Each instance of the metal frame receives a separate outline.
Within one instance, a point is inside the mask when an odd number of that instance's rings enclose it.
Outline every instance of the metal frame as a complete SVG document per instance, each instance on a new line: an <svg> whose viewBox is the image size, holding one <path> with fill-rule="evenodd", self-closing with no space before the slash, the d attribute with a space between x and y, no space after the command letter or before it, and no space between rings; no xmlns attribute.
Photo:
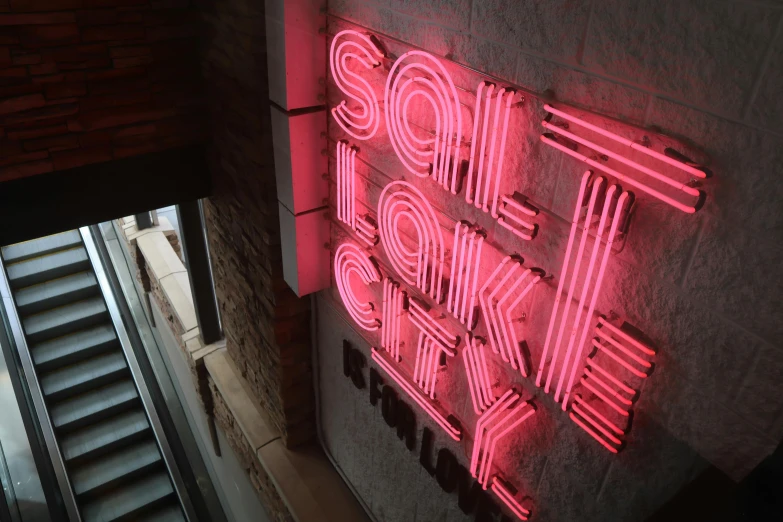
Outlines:
<svg viewBox="0 0 783 522"><path fill-rule="evenodd" d="M70 522L81 522L81 517L63 459L45 403L42 390L37 376L32 358L23 333L23 328L14 303L3 260L0 258L0 291L13 338L22 364L24 374L36 414L50 459Z"/></svg>
<svg viewBox="0 0 783 522"><path fill-rule="evenodd" d="M194 522L198 519L182 476L173 456L171 448L163 431L160 419L151 398L149 390L143 378L139 364L132 346L120 312L91 233L89 227L81 227L79 231L105 301L112 323L122 347L132 375L157 442L185 516L187 520Z"/></svg>
<svg viewBox="0 0 783 522"><path fill-rule="evenodd" d="M197 318L200 336L204 345L211 344L220 340L222 335L209 258L207 245L200 206L198 200L177 204L177 216L181 233L181 243L189 276L189 280Z"/></svg>

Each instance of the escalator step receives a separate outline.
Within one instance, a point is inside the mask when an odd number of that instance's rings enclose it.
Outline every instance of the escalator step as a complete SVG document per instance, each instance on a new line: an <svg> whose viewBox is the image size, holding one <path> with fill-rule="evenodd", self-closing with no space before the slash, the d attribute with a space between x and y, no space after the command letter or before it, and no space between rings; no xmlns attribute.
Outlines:
<svg viewBox="0 0 783 522"><path fill-rule="evenodd" d="M77 496L94 498L98 494L114 488L123 483L129 482L152 470L160 467L163 463L158 447L154 439L150 438L144 441L108 454L98 459L84 464L70 474L71 482L74 492Z"/></svg>
<svg viewBox="0 0 783 522"><path fill-rule="evenodd" d="M138 393L133 382L129 379L125 379L71 398L61 402L50 408L50 414L55 428L60 434L70 432L109 417L139 404L138 399Z"/></svg>
<svg viewBox="0 0 783 522"><path fill-rule="evenodd" d="M96 324L107 317L107 310L102 297L93 297L26 317L22 321L28 341L39 342L76 331Z"/></svg>
<svg viewBox="0 0 783 522"><path fill-rule="evenodd" d="M102 353L112 348L119 348L119 344L113 327L109 324L103 324L72 333L33 345L31 349L32 356L38 372L40 373L71 364Z"/></svg>
<svg viewBox="0 0 783 522"><path fill-rule="evenodd" d="M128 370L124 355L119 350L99 355L44 374L40 379L43 392L50 404L112 382L124 375Z"/></svg>
<svg viewBox="0 0 783 522"><path fill-rule="evenodd" d="M99 294L99 288L95 276L90 272L85 271L34 285L20 289L15 294L17 309L21 316L25 316L60 306L79 300Z"/></svg>
<svg viewBox="0 0 783 522"><path fill-rule="evenodd" d="M185 522L185 519L181 509L173 498L168 504L158 508L151 512L138 518L139 522Z"/></svg>
<svg viewBox="0 0 783 522"><path fill-rule="evenodd" d="M137 441L148 435L150 427L144 409L138 408L121 413L115 416L66 435L61 440L61 450L64 458L69 465L76 465Z"/></svg>
<svg viewBox="0 0 783 522"><path fill-rule="evenodd" d="M7 271L10 287L15 290L24 287L89 269L90 263L86 250L82 246L50 254L7 265Z"/></svg>
<svg viewBox="0 0 783 522"><path fill-rule="evenodd" d="M81 245L82 241L81 236L78 230L69 231L11 245L2 248L3 259L8 263L13 263L71 248Z"/></svg>
<svg viewBox="0 0 783 522"><path fill-rule="evenodd" d="M163 471L146 476L133 483L106 494L85 504L82 509L82 514L85 522L109 522L131 520L138 520L146 513L150 513L158 507L169 502L169 498L175 494L167 474Z"/></svg>

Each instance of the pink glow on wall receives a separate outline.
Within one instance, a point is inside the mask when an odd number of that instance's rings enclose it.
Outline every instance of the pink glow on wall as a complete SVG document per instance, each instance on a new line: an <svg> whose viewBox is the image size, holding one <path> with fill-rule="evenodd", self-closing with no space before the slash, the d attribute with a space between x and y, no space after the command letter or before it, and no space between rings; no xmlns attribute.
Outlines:
<svg viewBox="0 0 783 522"><path fill-rule="evenodd" d="M482 249L486 234L481 230L463 221L455 223L454 240L451 265L452 270L448 294L446 301L447 310L471 331L474 327L473 320L482 254Z"/></svg>
<svg viewBox="0 0 783 522"><path fill-rule="evenodd" d="M401 338L400 333L401 317L405 312L404 308L407 297L407 292L400 290L400 284L394 281L390 277L383 280L383 302L382 321L383 325L381 346L390 354L394 360L398 362L401 360L400 355Z"/></svg>
<svg viewBox="0 0 783 522"><path fill-rule="evenodd" d="M531 515L531 511L525 508L519 503L500 477L494 476L492 482L492 490L496 495L511 511L516 516L523 521L527 521Z"/></svg>
<svg viewBox="0 0 783 522"><path fill-rule="evenodd" d="M495 94L495 85L488 82L480 82L477 88L474 112L473 137L472 137L465 195L466 202L471 203L485 212L490 212L494 218L498 218L498 197L502 176L508 130L509 119L515 93L513 89L499 88Z"/></svg>
<svg viewBox="0 0 783 522"><path fill-rule="evenodd" d="M456 195L460 148L462 144L462 116L458 94L449 74L440 61L429 53L413 50L400 56L389 71L385 88L385 116L389 138L398 157L407 170L419 177L431 176L436 183ZM410 121L411 102L418 98L425 101L434 120L434 128L414 130L415 123Z"/></svg>
<svg viewBox="0 0 783 522"><path fill-rule="evenodd" d="M329 58L331 73L337 87L349 98L353 108L349 107L349 102L344 100L330 111L340 127L355 139L362 140L370 139L376 134L380 121L380 117L377 97L370 83L352 70L349 64L355 62L368 71L381 65L376 56L382 56L381 52L365 34L352 30L345 30L336 34L331 43Z"/></svg>
<svg viewBox="0 0 783 522"><path fill-rule="evenodd" d="M369 247L375 246L379 242L379 238L377 225L368 214L357 215L357 214L354 216L355 220L355 230L357 237Z"/></svg>
<svg viewBox="0 0 783 522"><path fill-rule="evenodd" d="M511 256L507 256L503 259L483 285L479 293L479 298L481 310L489 336L493 352L501 355L502 359L507 362L524 376L528 376L528 369L516 333L514 311L524 298L541 278L541 272L523 268L522 261Z"/></svg>
<svg viewBox="0 0 783 522"><path fill-rule="evenodd" d="M344 305L353 319L362 328L369 331L377 330L381 325L381 321L374 316L375 306L370 302L361 301L356 295L355 289L356 279L365 285L380 281L380 273L377 267L370 257L356 246L350 243L344 243L337 250L335 254L335 280Z"/></svg>
<svg viewBox="0 0 783 522"><path fill-rule="evenodd" d="M449 416L442 413L437 406L430 401L430 399L421 393L416 386L412 384L395 368L393 364L385 359L382 353L371 347L372 359L422 408L453 440L457 441L461 440L461 429L453 424L448 419Z"/></svg>
<svg viewBox="0 0 783 522"><path fill-rule="evenodd" d="M479 415L495 402L495 397L493 392L484 351L485 343L480 339L469 334L465 339L465 344L462 354L474 412Z"/></svg>
<svg viewBox="0 0 783 522"><path fill-rule="evenodd" d="M543 142L612 176L686 213L695 213L703 205L706 194L702 191L689 186L686 182L678 181L656 170L637 163L622 153L613 151L590 140L567 130L545 119L541 122L543 127L555 134L543 134L540 138ZM578 126L597 133L623 146L646 155L667 165L678 168L681 172L701 178L706 178L705 172L615 134L551 106L547 104L545 108L550 114L558 116ZM685 204L663 193L640 180L622 173L603 162L592 159L596 155L591 151L617 161L635 173L640 173L687 196L698 198L692 205ZM556 134L592 150L585 153L580 152L557 141Z"/></svg>
<svg viewBox="0 0 783 522"><path fill-rule="evenodd" d="M405 282L420 289L438 302L442 301L444 261L445 251L442 231L434 211L425 196L410 183L403 181L395 181L385 186L380 197L378 214L380 222L379 229L382 244L392 265Z"/></svg>

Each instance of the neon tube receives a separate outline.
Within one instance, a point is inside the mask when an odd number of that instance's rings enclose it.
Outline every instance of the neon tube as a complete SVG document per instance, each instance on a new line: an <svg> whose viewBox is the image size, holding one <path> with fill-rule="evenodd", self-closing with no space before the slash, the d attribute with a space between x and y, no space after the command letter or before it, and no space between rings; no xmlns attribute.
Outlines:
<svg viewBox="0 0 783 522"><path fill-rule="evenodd" d="M499 151L498 162L494 180L494 192L492 201L491 216L496 219L499 217L497 210L499 190L502 173L507 136L511 105L514 94L514 91L508 91L504 113L504 117L503 128L501 134L501 142ZM485 213L487 209L486 203L484 206Z"/></svg>
<svg viewBox="0 0 783 522"><path fill-rule="evenodd" d="M483 177L484 159L486 147L487 130L489 126L489 118L491 102L491 96L494 89L494 84L491 84L487 89L484 112L484 121L482 127L482 137L479 158L477 180L474 195L474 205L476 208L480 208L481 204L479 200L481 195L481 189Z"/></svg>
<svg viewBox="0 0 783 522"><path fill-rule="evenodd" d="M700 170L643 146L632 141L610 132L557 109L546 103L544 109L549 112L561 117L576 124L594 131L617 142L678 168L690 174L703 179L707 177L706 173Z"/></svg>
<svg viewBox="0 0 783 522"><path fill-rule="evenodd" d="M509 509L522 521L527 521L531 512L523 507L520 503L515 500L511 494L502 484L497 478L494 478L491 486L492 490Z"/></svg>
<svg viewBox="0 0 783 522"><path fill-rule="evenodd" d="M501 291L506 283L520 266L522 265L517 262L510 268L489 296L490 306L489 304L488 310L492 326L495 328L496 336L491 335L489 336L493 346L493 351L497 352L494 347L495 341L495 337L498 337L498 342L500 346L500 351L501 356L505 362L509 362L509 358L505 352L505 347L500 338L500 329L497 318L498 309L498 305L496 297L497 293Z"/></svg>
<svg viewBox="0 0 783 522"><path fill-rule="evenodd" d="M461 430L450 424L446 418L432 405L415 390L417 389L405 381L405 380L383 357L375 348L371 348L372 357L401 388L428 413L433 420L455 441L461 441Z"/></svg>
<svg viewBox="0 0 783 522"><path fill-rule="evenodd" d="M408 284L416 286L438 302L441 301L443 274L445 264L443 235L438 221L433 209L423 194L411 184L404 181L396 181L386 185L381 194L379 204L379 235L392 265ZM399 234L399 220L403 216L409 218L417 232L418 250L414 253L408 249ZM428 292L427 285L428 274L430 279ZM430 259L432 267L428 269ZM411 266L417 266L412 271Z"/></svg>
<svg viewBox="0 0 783 522"><path fill-rule="evenodd" d="M349 161L350 165L348 173L350 177L349 217L353 229L356 230L355 193L356 195L355 186L355 163L356 149L351 147L350 152Z"/></svg>
<svg viewBox="0 0 783 522"><path fill-rule="evenodd" d="M619 436L625 436L625 431L621 429L583 399L580 395L576 394L575 397L573 406L577 406L583 407L594 416L599 419L610 429ZM583 417L587 418L584 414Z"/></svg>
<svg viewBox="0 0 783 522"><path fill-rule="evenodd" d="M632 366L627 362L623 359L619 357L610 350L604 345L599 342L594 338L592 342L593 345L630 371L632 373L638 377L643 378L647 378L648 374L640 371Z"/></svg>
<svg viewBox="0 0 783 522"><path fill-rule="evenodd" d="M474 385L474 380L476 380L476 366L473 359L472 349L466 337L466 346L462 353L471 398L474 411L477 415L481 414L484 408L483 400L480 393L477 393L478 384Z"/></svg>
<svg viewBox="0 0 783 522"><path fill-rule="evenodd" d="M622 445L622 441L616 437L606 429L588 415L580 408L578 404L572 404L572 411L579 414L582 418L603 434L608 439L618 445Z"/></svg>
<svg viewBox="0 0 783 522"><path fill-rule="evenodd" d="M470 269L473 265L473 253L476 242L477 231L473 231L469 238L469 242L467 258L464 267L466 274L465 279L465 283L462 289L461 306L459 317L461 323L465 325L466 319L465 315L466 311L466 305L468 297L470 282Z"/></svg>
<svg viewBox="0 0 783 522"><path fill-rule="evenodd" d="M482 383L482 392L484 396L484 401L488 407L490 405L496 401L492 391L492 386L490 381L486 359L484 351L485 346L483 342L476 346L474 339L474 350L478 351L477 361L480 361L480 369L479 376Z"/></svg>
<svg viewBox="0 0 783 522"><path fill-rule="evenodd" d="M413 380L415 384L420 382L421 369L423 365L423 355L424 333L420 331L418 338L417 349L414 369Z"/></svg>
<svg viewBox="0 0 783 522"><path fill-rule="evenodd" d="M520 372L524 378L528 376L528 372L525 367L525 363L520 350L520 344L516 335L516 331L511 324L512 320L511 315L512 312L523 298L527 295L534 285L541 280L541 275L536 275L523 290L507 309L505 318L507 323L508 323L512 338L512 343L519 365Z"/></svg>
<svg viewBox="0 0 783 522"><path fill-rule="evenodd" d="M619 391L612 388L602 379L585 368L584 370L585 378L589 378L594 381L602 388L608 392L611 393L613 398L617 400L624 405L629 406L629 407L633 405L633 402L622 396Z"/></svg>
<svg viewBox="0 0 783 522"><path fill-rule="evenodd" d="M623 416L627 417L629 416L629 412L618 405L604 394L592 385L589 381L582 377L581 384L602 400L613 409Z"/></svg>
<svg viewBox="0 0 783 522"><path fill-rule="evenodd" d="M676 181L654 170L650 169L596 144L580 137L546 121L542 121L542 125L546 128L565 137L618 161L678 190L695 197L699 197L700 193L697 189L690 187L684 183Z"/></svg>
<svg viewBox="0 0 783 522"><path fill-rule="evenodd" d="M488 205L487 205L491 182L492 181L493 165L495 157L495 148L497 137L497 129L500 118L500 111L502 103L502 98L506 88L501 88L496 96L495 111L493 120L490 147L490 151L487 168L487 174L483 194L483 201L481 207L484 212L488 212Z"/></svg>
<svg viewBox="0 0 783 522"><path fill-rule="evenodd" d="M462 222L458 221L455 226L454 237L452 252L452 271L447 298L447 312L457 308L453 304L453 297L456 280L455 272L460 271L462 267L461 261L457 264L458 246L459 237L461 233Z"/></svg>
<svg viewBox="0 0 783 522"><path fill-rule="evenodd" d="M594 430L589 427L583 422L572 412L570 412L569 417L586 432L591 435L594 439L600 443L605 447L611 452L616 454L618 453L618 449L612 446L597 434Z"/></svg>
<svg viewBox="0 0 783 522"><path fill-rule="evenodd" d="M634 361L646 368L651 368L653 364L637 356L617 341L598 328L596 331L597 335L611 344Z"/></svg>
<svg viewBox="0 0 783 522"><path fill-rule="evenodd" d="M477 89L473 122L473 133L471 143L471 147L467 177L465 199L468 204L474 203L471 194L476 150L478 134L478 124L480 117L481 97L486 81L479 82Z"/></svg>
<svg viewBox="0 0 783 522"><path fill-rule="evenodd" d="M494 432L489 428L486 435L483 434L484 429L487 428L492 421L505 410L512 407L520 397L515 393L504 401L502 399L489 408L485 414L479 418L478 423L484 422L479 430L477 426L475 437L474 447L482 448L484 436L487 441L491 441L491 436ZM472 471L473 476L477 478L480 484L482 483L481 478L485 465L488 450L486 447L479 465L477 456L477 468ZM500 408L496 408L499 404L503 404Z"/></svg>
<svg viewBox="0 0 783 522"><path fill-rule="evenodd" d="M336 165L337 187L337 192L336 196L337 202L337 217L339 221L344 221L342 206L342 195L344 188L344 183L342 179L342 142L338 141L336 145Z"/></svg>
<svg viewBox="0 0 783 522"><path fill-rule="evenodd" d="M593 272L597 255L602 246L601 242L606 226L607 217L617 186L613 184L606 192L602 211L595 240L585 276L579 303L577 307L568 343L566 352L554 398L558 403L569 366L579 364L578 355L572 363L571 355L584 308L585 301L591 285ZM584 241L589 233L590 221L590 215L584 225L582 240ZM579 267L577 263L574 268L572 279L572 285L578 278ZM564 315L563 322L568 319ZM588 315L586 321L591 320ZM565 312L567 316L568 307Z"/></svg>
<svg viewBox="0 0 783 522"><path fill-rule="evenodd" d="M447 71L435 57L422 51L414 50L401 55L389 70L385 87L385 116L390 140L397 156L408 170L418 176L427 176L420 168L428 166L416 157L423 154L409 142L407 134L417 140L410 130L410 126L407 122L407 102L412 96L421 95L427 97L438 121L435 131L435 147L431 150L433 179L447 189L451 179L451 193L456 194L456 179L462 128L462 118L456 89ZM407 93L411 81L421 87L415 91ZM423 60L405 65L405 61L410 58ZM410 78L401 85L401 78Z"/></svg>
<svg viewBox="0 0 783 522"><path fill-rule="evenodd" d="M506 402L502 408L492 413L492 416L487 418L486 422L482 429L486 428L487 432L483 437L484 450L478 468L477 480L482 486L486 486L484 475L489 473L488 458L490 454L490 448L487 446L491 446L496 429L497 430L522 407L527 406L526 401L516 406L515 409L509 412L490 428L488 425L506 410L512 407L520 398L518 394L514 394Z"/></svg>
<svg viewBox="0 0 783 522"><path fill-rule="evenodd" d="M576 285L582 260L582 257L586 240L589 234L588 230L592 220L596 200L605 180L599 177L595 181L593 185L587 211L575 260L563 313L554 347L553 359L553 363L550 367L546 383L545 390L548 394L554 372L554 364L559 354L562 340L568 318L568 313L573 299L573 295ZM563 360L562 364L567 365L569 361Z"/></svg>
<svg viewBox="0 0 783 522"><path fill-rule="evenodd" d="M380 52L367 36L352 30L344 30L335 35L330 46L329 58L331 73L337 87L349 98L359 103L361 109L359 113L349 110L345 100L331 111L335 120L342 129L356 139L365 140L374 136L377 131L380 119L378 101L370 84L364 79L350 70L346 65L346 59L351 58L357 60L364 68L370 70L380 65L379 61L368 52L367 48L371 49L376 55ZM348 40L337 45L338 40L350 36L358 38L366 47L355 41ZM365 132L360 134L352 129Z"/></svg>
<svg viewBox="0 0 783 522"><path fill-rule="evenodd" d="M604 250L599 270L594 287L590 303L586 317L592 318L599 293L601 288L604 275L609 256L622 215L625 210L625 205L628 200L629 192L623 192L618 198L606 246ZM582 332L578 344L578 350L575 359L576 361L580 360L582 352L584 348L590 324L590 321L584 321ZM576 375L577 365L574 363L571 373L562 405L564 411L567 406L569 397L574 379Z"/></svg>
<svg viewBox="0 0 783 522"><path fill-rule="evenodd" d="M496 310L497 314L501 316L499 322L501 328L502 338L502 342L506 344L505 351L508 355L509 362L510 362L513 369L517 369L517 366L512 349L512 342L507 330L507 323L503 319L503 306L505 302L522 282L524 281L531 272L531 269L526 269L508 288L506 292L501 299L497 301Z"/></svg>
<svg viewBox="0 0 783 522"><path fill-rule="evenodd" d="M608 328L610 330L615 334L621 337L642 352L648 355L652 356L656 355L656 352L645 345L636 340L620 329L607 322L603 317L599 317L599 326Z"/></svg>
<svg viewBox="0 0 783 522"><path fill-rule="evenodd" d="M394 290L397 301L397 304L395 308L396 315L395 322L395 337L393 346L395 351L395 360L400 361L400 341L401 337L400 332L401 316L403 313L403 305L406 293L400 290L397 284Z"/></svg>
<svg viewBox="0 0 783 522"><path fill-rule="evenodd" d="M370 303L359 302L349 284L349 279L352 274L357 274L365 285L375 282L380 282L380 273L367 255L354 245L349 243L343 243L335 253L335 280L344 305L351 316L360 327L369 331L374 331L381 327L381 321L371 315L375 307Z"/></svg>
<svg viewBox="0 0 783 522"><path fill-rule="evenodd" d="M477 248L476 261L474 267L474 271L471 288L471 292L468 319L466 324L468 329L472 329L474 323L475 303L477 291L479 268L482 257L482 248L485 237L484 235L480 235L477 244Z"/></svg>
<svg viewBox="0 0 783 522"><path fill-rule="evenodd" d="M520 212L529 216L533 217L537 216L539 212L524 206L518 203L513 199L507 196L502 196L502 202L503 204L511 207Z"/></svg>
<svg viewBox="0 0 783 522"><path fill-rule="evenodd" d="M535 237L531 234L525 234L520 231L516 228L509 225L504 221L503 217L498 218L498 224L499 224L513 233L519 237L525 240L531 240Z"/></svg>
<svg viewBox="0 0 783 522"><path fill-rule="evenodd" d="M444 328L424 310L418 302L414 299L410 299L411 319L418 319L421 324L424 325L426 320L427 330L435 334L433 335L447 346L455 346L458 341L458 337L452 334Z"/></svg>
<svg viewBox="0 0 783 522"><path fill-rule="evenodd" d="M511 260L511 256L506 256L487 279L479 292L479 297L480 307L483 313L490 340L492 340L492 331L489 316L489 309L484 295L489 286L506 264ZM492 347L494 353L498 353L497 347L496 347L493 342Z"/></svg>
<svg viewBox="0 0 783 522"><path fill-rule="evenodd" d="M582 177L569 235L566 251L556 292L556 296L552 311L544 345L544 350L542 354L536 379L536 386L540 387L543 373L549 351L551 338L556 320L565 280L568 272L568 268L571 251L578 224L585 192L591 173L590 171L586 171ZM555 365L556 361L553 357L550 365ZM546 391L548 394L548 385Z"/></svg>
<svg viewBox="0 0 783 522"><path fill-rule="evenodd" d="M494 457L497 442L534 414L536 410L533 408L529 409L525 414L518 418L494 437L492 433L505 423L509 419L521 413L523 409L531 405L527 401L520 404L510 413L494 426L487 435L487 440L491 441L489 449L485 454L484 478L481 481L481 473L479 477L479 482L483 484L483 489L486 490L489 480L489 476Z"/></svg>
<svg viewBox="0 0 783 522"><path fill-rule="evenodd" d="M637 391L631 388L621 381L613 376L606 370L596 363L592 358L587 358L587 364L590 368L595 370L606 378L616 386L626 393L632 397L636 397Z"/></svg>
<svg viewBox="0 0 783 522"><path fill-rule="evenodd" d="M482 443L483 427L501 406L505 404L507 398L513 394L516 396L512 399L515 400L519 397L513 389L509 389L478 419L474 436L475 438L472 453L470 469L471 474L473 477L477 477L477 472L478 458Z"/></svg>
<svg viewBox="0 0 783 522"><path fill-rule="evenodd" d="M689 206L679 202L674 199L631 178L617 171L568 148L542 134L541 140L545 143L577 159L614 177L686 213L691 214L697 212L697 206ZM704 193L700 191L700 196L703 197Z"/></svg>
<svg viewBox="0 0 783 522"><path fill-rule="evenodd" d="M530 230L535 230L535 225L531 224L508 212L504 209L499 210L502 214L498 219L502 219L507 218L521 226Z"/></svg>

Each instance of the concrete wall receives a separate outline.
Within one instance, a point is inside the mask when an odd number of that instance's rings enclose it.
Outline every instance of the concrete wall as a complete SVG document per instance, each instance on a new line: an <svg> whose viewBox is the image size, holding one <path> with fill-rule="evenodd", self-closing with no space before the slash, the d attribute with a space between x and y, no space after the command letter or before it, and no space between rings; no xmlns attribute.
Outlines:
<svg viewBox="0 0 783 522"><path fill-rule="evenodd" d="M543 95L547 89L561 102L584 107L628 123L679 138L703 148L715 176L702 185L708 196L704 209L688 216L647 197L639 196L625 247L610 262L598 310L616 315L643 330L659 347L655 373L643 387L627 448L617 458L609 455L570 422L542 392L524 380L520 383L542 403L533 431L551 442L541 448L521 443L508 464L520 478L520 490L532 497L540 520L638 520L650 514L704 465L701 456L738 480L775 448L783 435L783 396L780 392L783 363L780 274L783 184L780 178L783 126L775 93L781 90L783 66L782 6L777 2L689 1L534 2L503 0L384 1L330 0L329 35L356 24L378 34L390 52L398 56L409 47L382 37L387 34L451 61L473 67ZM346 337L368 354L379 338L355 333L336 290L319 297L320 410L325 441L342 470L380 520L449 520L456 499L445 497L370 406L365 393L355 390L341 372L341 339ZM562 262L562 252L580 174L585 166L540 144L542 101L529 96L510 139L509 170L519 172L515 187L555 217L543 223L539 242L521 242L496 230L497 242L556 277L536 289L527 311L530 353L537 362ZM382 185L404 175L383 131L373 140L360 144L362 154L376 170L360 169ZM464 382L440 392L444 404L469 418ZM413 181L452 217L462 214L433 187ZM457 85L473 90L480 76L450 66ZM360 203L374 213L379 191L369 187ZM329 136L334 140L346 137L330 119ZM329 83L329 104L344 97ZM339 227L333 227L333 245L346 239ZM468 442L451 450L462 456L472 448ZM379 246L372 252L385 264Z"/></svg>

